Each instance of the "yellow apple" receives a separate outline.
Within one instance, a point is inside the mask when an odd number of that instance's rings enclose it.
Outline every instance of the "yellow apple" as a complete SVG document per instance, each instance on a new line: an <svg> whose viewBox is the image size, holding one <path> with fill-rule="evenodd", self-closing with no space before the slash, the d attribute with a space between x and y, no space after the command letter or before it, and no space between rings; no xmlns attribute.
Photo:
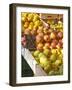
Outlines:
<svg viewBox="0 0 72 90"><path fill-rule="evenodd" d="M25 22L24 24L24 28L27 28L29 26L29 22Z"/></svg>

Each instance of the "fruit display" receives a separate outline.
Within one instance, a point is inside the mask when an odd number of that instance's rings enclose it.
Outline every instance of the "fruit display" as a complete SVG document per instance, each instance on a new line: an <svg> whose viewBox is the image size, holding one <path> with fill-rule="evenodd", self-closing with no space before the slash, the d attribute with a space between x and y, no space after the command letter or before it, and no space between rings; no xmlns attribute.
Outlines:
<svg viewBox="0 0 72 90"><path fill-rule="evenodd" d="M63 19L62 15L55 15L55 16L51 14L46 14L46 18L42 16L43 14L36 13L32 13L22 12L21 15L21 25L22 23L21 29L22 31L21 42L23 46L24 47L29 49L30 47L33 50L32 53L33 56L37 62L43 69L47 74L48 75L62 75L63 73ZM29 45L29 48L26 46Z"/></svg>

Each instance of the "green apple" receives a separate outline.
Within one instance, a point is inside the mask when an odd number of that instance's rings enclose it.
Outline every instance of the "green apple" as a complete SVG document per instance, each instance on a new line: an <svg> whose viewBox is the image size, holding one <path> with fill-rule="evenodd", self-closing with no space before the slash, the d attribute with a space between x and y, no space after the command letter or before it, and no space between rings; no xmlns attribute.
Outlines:
<svg viewBox="0 0 72 90"><path fill-rule="evenodd" d="M57 58L55 54L52 54L50 57L51 62L57 61L56 60Z"/></svg>
<svg viewBox="0 0 72 90"><path fill-rule="evenodd" d="M62 64L62 60L56 60L55 63L56 66L58 66Z"/></svg>
<svg viewBox="0 0 72 90"><path fill-rule="evenodd" d="M52 70L47 74L50 75L54 75L54 71Z"/></svg>
<svg viewBox="0 0 72 90"><path fill-rule="evenodd" d="M49 49L44 49L43 53L44 53L47 57L50 51L49 50Z"/></svg>
<svg viewBox="0 0 72 90"><path fill-rule="evenodd" d="M63 66L62 64L59 68L59 74L62 75L63 75Z"/></svg>
<svg viewBox="0 0 72 90"><path fill-rule="evenodd" d="M40 51L38 50L36 50L33 55L36 57L39 55Z"/></svg>
<svg viewBox="0 0 72 90"><path fill-rule="evenodd" d="M43 54L45 53L40 52L38 55L39 58L46 55Z"/></svg>
<svg viewBox="0 0 72 90"><path fill-rule="evenodd" d="M61 53L61 51L59 47L58 49L56 49L58 55L62 54Z"/></svg>
<svg viewBox="0 0 72 90"><path fill-rule="evenodd" d="M40 58L40 62L44 67L48 65L49 63L48 58L45 56L41 56Z"/></svg>
<svg viewBox="0 0 72 90"><path fill-rule="evenodd" d="M57 53L56 49L52 49L51 52L53 54L57 54Z"/></svg>
<svg viewBox="0 0 72 90"><path fill-rule="evenodd" d="M61 49L61 53L63 54L63 49Z"/></svg>
<svg viewBox="0 0 72 90"><path fill-rule="evenodd" d="M60 54L60 56L59 54L57 58L60 60L64 59L63 58L63 54Z"/></svg>
<svg viewBox="0 0 72 90"><path fill-rule="evenodd" d="M44 70L47 72L49 72L51 68L50 64L48 64L48 65L44 67Z"/></svg>

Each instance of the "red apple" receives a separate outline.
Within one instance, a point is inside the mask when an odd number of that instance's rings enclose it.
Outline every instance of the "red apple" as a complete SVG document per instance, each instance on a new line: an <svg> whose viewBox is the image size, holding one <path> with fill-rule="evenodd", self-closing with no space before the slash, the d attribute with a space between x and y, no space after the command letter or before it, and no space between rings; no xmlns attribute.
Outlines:
<svg viewBox="0 0 72 90"><path fill-rule="evenodd" d="M63 38L63 32L58 32L57 38L58 37L59 38Z"/></svg>
<svg viewBox="0 0 72 90"><path fill-rule="evenodd" d="M43 49L43 45L44 44L41 43L37 44L37 50L38 50L42 51Z"/></svg>
<svg viewBox="0 0 72 90"><path fill-rule="evenodd" d="M55 39L56 37L56 33L52 32L50 35L50 37L51 39Z"/></svg>
<svg viewBox="0 0 72 90"><path fill-rule="evenodd" d="M56 48L56 43L54 42L51 43L51 48Z"/></svg>
<svg viewBox="0 0 72 90"><path fill-rule="evenodd" d="M38 43L43 41L44 40L40 37L42 36L37 35L36 38L36 42Z"/></svg>
<svg viewBox="0 0 72 90"><path fill-rule="evenodd" d="M24 34L29 35L30 34L30 30L29 29L25 29Z"/></svg>
<svg viewBox="0 0 72 90"><path fill-rule="evenodd" d="M61 39L60 38L59 43L63 44L63 39Z"/></svg>
<svg viewBox="0 0 72 90"><path fill-rule="evenodd" d="M45 43L45 44L43 48L43 49L47 49L50 48L50 43Z"/></svg>
<svg viewBox="0 0 72 90"><path fill-rule="evenodd" d="M42 39L44 35L44 34L42 32L38 34Z"/></svg>
<svg viewBox="0 0 72 90"><path fill-rule="evenodd" d="M48 35L44 35L44 39L46 42L50 41L50 36Z"/></svg>
<svg viewBox="0 0 72 90"><path fill-rule="evenodd" d="M52 29L48 29L48 33L50 34L53 30Z"/></svg>
<svg viewBox="0 0 72 90"><path fill-rule="evenodd" d="M31 34L33 35L37 35L35 34L37 33L35 29L33 30L31 30Z"/></svg>
<svg viewBox="0 0 72 90"><path fill-rule="evenodd" d="M58 48L62 48L64 46L60 43L59 43L55 46Z"/></svg>
<svg viewBox="0 0 72 90"><path fill-rule="evenodd" d="M56 43L57 45L58 41L59 40L55 39L51 41L55 43Z"/></svg>
<svg viewBox="0 0 72 90"><path fill-rule="evenodd" d="M37 32L38 34L44 31L42 30L44 29L38 29Z"/></svg>

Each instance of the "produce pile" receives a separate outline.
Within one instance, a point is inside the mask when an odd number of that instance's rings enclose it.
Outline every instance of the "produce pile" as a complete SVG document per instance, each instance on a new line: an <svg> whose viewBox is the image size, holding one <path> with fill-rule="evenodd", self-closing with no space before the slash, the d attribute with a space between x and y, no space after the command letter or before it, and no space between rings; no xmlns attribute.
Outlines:
<svg viewBox="0 0 72 90"><path fill-rule="evenodd" d="M23 46L25 47L27 43L26 37L25 35L29 36L29 35L33 37L33 42L34 40L36 50L32 51L31 52L33 56L37 62L44 70L47 74L48 75L62 75L63 73L63 19L59 17L57 20L57 18L49 20L47 19L45 23L40 16L40 14L34 13L21 13L21 17L22 33L22 37L21 41Z"/></svg>

